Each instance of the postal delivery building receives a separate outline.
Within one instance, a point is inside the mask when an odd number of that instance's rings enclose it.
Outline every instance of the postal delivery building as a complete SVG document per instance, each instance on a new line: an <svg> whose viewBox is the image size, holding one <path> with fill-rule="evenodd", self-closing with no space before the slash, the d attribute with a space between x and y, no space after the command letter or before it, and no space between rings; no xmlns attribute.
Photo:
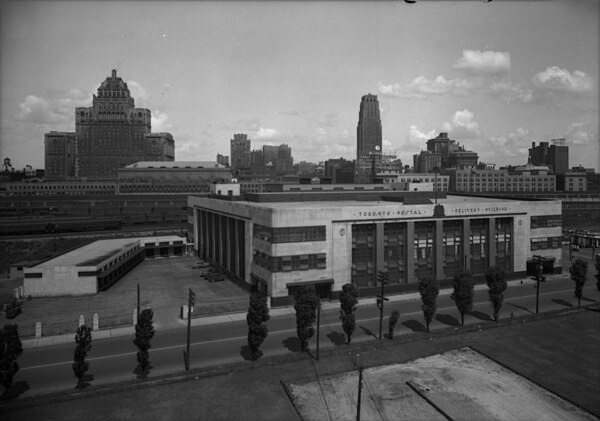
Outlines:
<svg viewBox="0 0 600 421"><path fill-rule="evenodd" d="M561 259L561 201L512 200L448 195L444 193L396 191L315 191L303 192L264 193L235 196L189 197L195 249L200 257L213 262L238 281L258 287L267 293L273 306L288 304L296 286L313 283L322 298L335 298L345 283L353 282L364 296L376 292L378 271L384 272L388 278L387 292L416 290L418 280L430 275L436 278L443 284L449 284L456 273L466 268L476 275L483 275L491 265L498 266L510 276L525 275L528 261L535 255L553 258L559 268Z"/></svg>

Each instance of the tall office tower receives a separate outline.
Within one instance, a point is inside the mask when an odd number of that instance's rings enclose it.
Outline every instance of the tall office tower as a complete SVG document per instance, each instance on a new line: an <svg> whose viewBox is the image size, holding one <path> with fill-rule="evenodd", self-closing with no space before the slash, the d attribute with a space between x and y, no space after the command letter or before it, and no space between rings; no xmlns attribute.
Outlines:
<svg viewBox="0 0 600 421"><path fill-rule="evenodd" d="M544 165L548 165L548 156L549 142L540 142L538 146L536 146L535 142L532 142L532 146L529 150L529 156L531 160L531 164L537 166Z"/></svg>
<svg viewBox="0 0 600 421"><path fill-rule="evenodd" d="M279 146L265 145L263 145L263 161L265 166L268 167L275 167L276 162L279 151Z"/></svg>
<svg viewBox="0 0 600 421"><path fill-rule="evenodd" d="M413 167L415 173L426 173L433 172L436 168L438 172L441 167L441 153L426 151L421 151L420 154L413 155Z"/></svg>
<svg viewBox="0 0 600 421"><path fill-rule="evenodd" d="M291 149L287 144L281 144L278 148L277 156L276 161L276 173L279 175L283 175L290 174L294 172L293 159Z"/></svg>
<svg viewBox="0 0 600 421"><path fill-rule="evenodd" d="M357 159L368 158L373 154L381 154L382 142L382 129L379 106L377 96L369 93L363 96L361 100L357 130Z"/></svg>
<svg viewBox="0 0 600 421"><path fill-rule="evenodd" d="M63 180L70 177L74 177L76 173L76 136L74 132L60 132L52 131L45 134L45 178L55 180Z"/></svg>
<svg viewBox="0 0 600 421"><path fill-rule="evenodd" d="M76 176L94 179L116 179L118 168L141 161L174 161L174 140L170 133L151 133L151 113L149 109L136 108L126 83L118 76L116 70L112 70L112 74L101 84L93 98L92 107L76 107L77 162L76 167Z"/></svg>
<svg viewBox="0 0 600 421"><path fill-rule="evenodd" d="M230 150L231 164L232 168L237 170L242 169L249 169L251 166L251 158L250 154L251 140L247 138L247 134L234 134L234 138L230 140Z"/></svg>
<svg viewBox="0 0 600 421"><path fill-rule="evenodd" d="M569 150L567 145L566 147L566 141L563 137L562 139L552 139L551 141L552 143L549 148L548 153L548 163L555 174L566 174L569 170Z"/></svg>

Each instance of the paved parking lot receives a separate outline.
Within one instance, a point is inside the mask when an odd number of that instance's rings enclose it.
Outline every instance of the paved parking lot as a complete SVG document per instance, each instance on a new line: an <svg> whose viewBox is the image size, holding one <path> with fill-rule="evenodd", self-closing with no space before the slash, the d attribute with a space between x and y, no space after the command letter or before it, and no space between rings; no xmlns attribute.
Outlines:
<svg viewBox="0 0 600 421"><path fill-rule="evenodd" d="M87 324L91 326L94 312L99 314L100 329L122 325L131 325L134 310L137 304L137 283L140 285L142 309L148 307L154 310L155 328L161 329L185 326L185 322L179 318L181 305L187 303L188 289L192 289L196 295L195 315L203 314L218 314L246 310L248 305L248 292L228 280L210 283L199 275L208 269L191 269L197 258L188 256L156 259L147 259L126 275L108 290L91 296L43 298L35 298L24 302L23 312L13 320L6 320L4 315L0 316L0 325L7 323L18 323L21 338L35 336L35 322L42 321L43 336L47 336L67 333L76 331L79 316L84 315ZM14 282L0 284L0 291L15 288Z"/></svg>

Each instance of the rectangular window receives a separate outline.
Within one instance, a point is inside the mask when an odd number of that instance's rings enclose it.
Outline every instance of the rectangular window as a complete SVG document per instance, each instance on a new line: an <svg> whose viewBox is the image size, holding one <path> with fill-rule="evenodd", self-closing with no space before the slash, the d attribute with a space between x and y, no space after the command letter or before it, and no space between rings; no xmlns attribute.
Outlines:
<svg viewBox="0 0 600 421"><path fill-rule="evenodd" d="M562 225L562 215L545 215L541 216L531 216L531 228L559 227L563 226Z"/></svg>
<svg viewBox="0 0 600 421"><path fill-rule="evenodd" d="M300 242L321 241L325 241L326 237L326 231L325 226L315 226L293 227L273 228L260 225L254 223L254 237L273 243L289 243Z"/></svg>

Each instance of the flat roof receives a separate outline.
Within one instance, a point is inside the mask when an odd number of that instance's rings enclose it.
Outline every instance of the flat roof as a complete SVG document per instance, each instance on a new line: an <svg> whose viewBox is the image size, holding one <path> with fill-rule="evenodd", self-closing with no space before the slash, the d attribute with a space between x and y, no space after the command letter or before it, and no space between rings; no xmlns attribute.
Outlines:
<svg viewBox="0 0 600 421"><path fill-rule="evenodd" d="M35 268L51 267L58 266L95 266L101 262L125 248L133 245L139 241L137 238L128 238L126 239L112 239L98 240L39 264Z"/></svg>
<svg viewBox="0 0 600 421"><path fill-rule="evenodd" d="M384 200L374 200L370 201L354 200L337 200L305 201L299 200L298 201L272 202L236 201L231 203L240 203L255 207L271 209L288 209L301 207L305 209L335 208L354 207L369 207L367 206L378 207L384 205L395 206L412 206L425 203L404 203L400 201ZM449 195L446 197L437 199L438 204L476 203L503 202L517 202L518 200L502 198L486 198L467 196L459 196ZM435 203L435 198L428 198L431 204ZM326 194L331 192L322 192Z"/></svg>

